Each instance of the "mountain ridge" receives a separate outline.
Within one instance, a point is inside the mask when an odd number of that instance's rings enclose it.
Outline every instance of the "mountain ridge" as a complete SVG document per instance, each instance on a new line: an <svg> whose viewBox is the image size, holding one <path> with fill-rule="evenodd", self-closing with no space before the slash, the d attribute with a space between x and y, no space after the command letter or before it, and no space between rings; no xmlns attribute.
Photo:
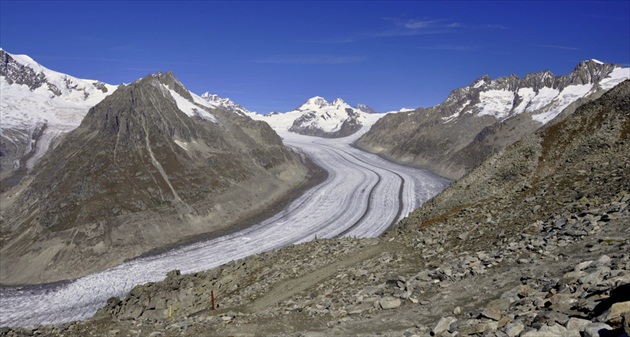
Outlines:
<svg viewBox="0 0 630 337"><path fill-rule="evenodd" d="M327 138L337 138L350 136L361 130L370 126L384 114L375 113L373 109L364 104L358 104L353 108L341 98L337 98L331 102L320 96L315 96L308 99L298 107L291 111L283 113L274 113L266 115L256 115L251 117L267 122L277 130L294 132L299 134Z"/></svg>
<svg viewBox="0 0 630 337"><path fill-rule="evenodd" d="M487 75L478 78L469 85L452 90L443 103L429 108L420 108L413 111L390 114L379 120L367 133L357 140L356 145L363 150L381 155L390 160L429 169L448 178L457 179L474 167L486 156L512 143L557 118L561 119L582 103L596 98L624 79L630 78L630 68L588 60L580 62L569 75L555 76L549 71L528 74L522 78L512 75L492 80Z"/></svg>

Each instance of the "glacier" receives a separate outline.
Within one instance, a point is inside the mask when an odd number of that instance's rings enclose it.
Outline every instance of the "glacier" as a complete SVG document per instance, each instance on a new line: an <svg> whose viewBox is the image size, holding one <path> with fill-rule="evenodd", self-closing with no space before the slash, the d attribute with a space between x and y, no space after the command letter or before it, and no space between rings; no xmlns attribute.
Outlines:
<svg viewBox="0 0 630 337"><path fill-rule="evenodd" d="M444 189L451 181L427 171L394 164L374 155L355 149L351 145L367 128L347 138L329 139L298 135L282 130L277 130L287 145L309 157L330 174L324 182L310 189L275 215L246 229L213 239L184 246L156 255L134 259L107 270L89 275L76 280L52 284L17 287L5 287L0 289L0 326L30 326L42 324L53 324L88 319L112 297L121 297L136 285L163 280L169 270L179 269L183 273L192 273L214 268L223 264L252 255L319 238L329 238L342 236L359 237L375 237L383 233L390 226L407 215L421 204Z"/></svg>

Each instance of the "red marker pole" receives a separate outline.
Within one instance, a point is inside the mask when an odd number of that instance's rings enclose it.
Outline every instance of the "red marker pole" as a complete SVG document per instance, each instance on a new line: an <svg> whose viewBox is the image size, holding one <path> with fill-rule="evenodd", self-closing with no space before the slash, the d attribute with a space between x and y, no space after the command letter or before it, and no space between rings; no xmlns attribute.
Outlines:
<svg viewBox="0 0 630 337"><path fill-rule="evenodd" d="M214 292L212 289L211 294L211 301L212 309L214 312L215 308L215 301Z"/></svg>

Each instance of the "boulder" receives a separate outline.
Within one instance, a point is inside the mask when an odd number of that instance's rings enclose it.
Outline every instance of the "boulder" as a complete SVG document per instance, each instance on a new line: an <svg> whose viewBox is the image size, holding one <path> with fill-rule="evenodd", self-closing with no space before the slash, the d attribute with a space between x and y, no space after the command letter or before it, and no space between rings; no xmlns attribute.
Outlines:
<svg viewBox="0 0 630 337"><path fill-rule="evenodd" d="M601 315L597 318L602 322L606 322L619 323L622 321L622 315L625 313L630 313L630 301L621 302L615 303L606 311Z"/></svg>
<svg viewBox="0 0 630 337"><path fill-rule="evenodd" d="M583 335L585 337L602 337L607 335L613 328L608 325L604 323L590 323L589 325L584 328Z"/></svg>
<svg viewBox="0 0 630 337"><path fill-rule="evenodd" d="M438 335L444 332L449 330L451 324L452 324L458 320L454 317L449 317L444 317L439 320L432 330L432 334L434 335Z"/></svg>
<svg viewBox="0 0 630 337"><path fill-rule="evenodd" d="M389 309L393 309L399 307L402 303L400 299L396 298L386 297L387 298L382 298L379 302L380 307L385 310Z"/></svg>

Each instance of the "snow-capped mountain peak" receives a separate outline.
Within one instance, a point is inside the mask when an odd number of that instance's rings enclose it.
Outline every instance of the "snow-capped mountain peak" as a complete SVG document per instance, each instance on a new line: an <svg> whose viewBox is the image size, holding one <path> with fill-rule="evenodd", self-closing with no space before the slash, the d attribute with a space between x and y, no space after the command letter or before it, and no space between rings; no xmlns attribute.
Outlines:
<svg viewBox="0 0 630 337"><path fill-rule="evenodd" d="M13 55L0 48L0 80L2 119L0 126L0 137L2 141L0 151L4 154L0 158L2 164L1 179L13 170L25 166L30 169L34 164L46 151L52 142L60 135L77 127L90 108L115 91L118 87L94 80L81 79L46 68L27 55Z"/></svg>
<svg viewBox="0 0 630 337"><path fill-rule="evenodd" d="M254 114L239 104L235 102L228 98L222 97L216 94L213 94L209 92L204 92L200 97L210 104L213 107L219 107L224 108L242 115L249 115Z"/></svg>
<svg viewBox="0 0 630 337"><path fill-rule="evenodd" d="M350 108L350 104L349 106L344 100L340 98L336 98L332 103L333 106L337 107L341 107L345 108L346 107Z"/></svg>
<svg viewBox="0 0 630 337"><path fill-rule="evenodd" d="M362 111L366 113L371 114L377 113L373 108L365 104L356 104L354 108L358 110Z"/></svg>
<svg viewBox="0 0 630 337"><path fill-rule="evenodd" d="M320 96L316 96L309 99L299 107L294 110L305 111L312 111L317 110L330 105L330 103L324 98Z"/></svg>
<svg viewBox="0 0 630 337"><path fill-rule="evenodd" d="M49 69L41 65L27 55L13 55L0 48L0 60L2 63L0 67L0 76L4 78L8 85L13 85L13 84L25 86L35 94L47 95L62 96L64 100L80 104L84 102L93 105L100 101L103 97L111 93L116 87L99 81L86 79L81 79L55 71Z"/></svg>
<svg viewBox="0 0 630 337"><path fill-rule="evenodd" d="M289 131L306 135L334 138L352 135L366 126L371 126L374 122L384 115L372 113L375 111L366 105L358 105L355 109L341 98L337 98L330 102L320 96L314 96L297 108L289 112L283 113L276 113L263 116L252 116L254 118L266 121L275 129L285 131Z"/></svg>

